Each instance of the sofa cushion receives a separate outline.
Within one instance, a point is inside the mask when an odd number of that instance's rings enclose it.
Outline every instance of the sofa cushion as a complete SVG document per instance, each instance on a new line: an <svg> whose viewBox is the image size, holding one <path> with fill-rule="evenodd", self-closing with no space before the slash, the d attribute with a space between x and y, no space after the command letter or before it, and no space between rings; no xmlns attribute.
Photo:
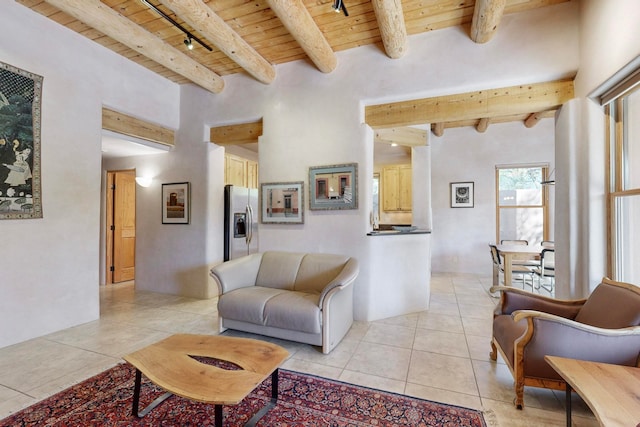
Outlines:
<svg viewBox="0 0 640 427"><path fill-rule="evenodd" d="M606 283L600 283L589 297L576 316L575 321L597 327L609 329L618 329L627 327L640 325L640 295L637 293L627 288Z"/></svg>
<svg viewBox="0 0 640 427"><path fill-rule="evenodd" d="M275 252L270 251L263 253L262 260L255 284L257 286L290 290L294 290L294 285L299 268L305 254L299 253Z"/></svg>
<svg viewBox="0 0 640 427"><path fill-rule="evenodd" d="M347 256L328 254L308 254L302 259L295 282L295 290L303 292L319 293L342 271L349 259Z"/></svg>
<svg viewBox="0 0 640 427"><path fill-rule="evenodd" d="M241 288L219 296L218 305L218 312L221 317L260 325L264 325L264 317L265 307L269 300L287 291L271 288L250 286L252 287Z"/></svg>
<svg viewBox="0 0 640 427"><path fill-rule="evenodd" d="M277 295L267 301L264 312L265 325L267 326L315 334L321 333L321 311L318 305L319 294L314 294L292 291L288 291Z"/></svg>

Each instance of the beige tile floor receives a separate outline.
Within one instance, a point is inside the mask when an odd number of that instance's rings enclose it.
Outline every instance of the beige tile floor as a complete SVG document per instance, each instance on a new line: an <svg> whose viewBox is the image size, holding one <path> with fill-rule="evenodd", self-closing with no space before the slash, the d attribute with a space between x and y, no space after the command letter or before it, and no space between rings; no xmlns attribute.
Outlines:
<svg viewBox="0 0 640 427"><path fill-rule="evenodd" d="M501 359L494 363L488 358L492 311L496 300L489 295L490 278L472 275L435 274L432 278L430 307L427 311L371 322L356 322L342 343L327 356L314 347L280 340L271 340L287 348L291 355L283 368L418 397L487 411L487 422L501 427L522 426L565 426L564 393L541 389L525 388L525 410L516 410L513 405L513 382L510 372ZM135 292L133 283L100 287L101 315L99 320L22 343L0 349L0 419L12 413L122 361L122 356L177 332L210 334L217 332L216 300L199 300L147 292ZM597 422L585 404L575 396L573 421L575 426L598 426ZM227 331L229 335L247 336L241 333Z"/></svg>

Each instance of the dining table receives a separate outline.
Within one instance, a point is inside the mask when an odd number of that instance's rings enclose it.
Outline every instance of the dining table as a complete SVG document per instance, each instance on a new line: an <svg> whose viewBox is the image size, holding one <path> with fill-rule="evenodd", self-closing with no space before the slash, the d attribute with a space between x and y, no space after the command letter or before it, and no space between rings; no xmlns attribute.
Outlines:
<svg viewBox="0 0 640 427"><path fill-rule="evenodd" d="M513 261L514 259L521 260L539 260L542 249L549 248L539 244L531 245L507 244L500 244L495 246L503 258L504 276L504 281L505 285L510 286L512 283L512 275Z"/></svg>

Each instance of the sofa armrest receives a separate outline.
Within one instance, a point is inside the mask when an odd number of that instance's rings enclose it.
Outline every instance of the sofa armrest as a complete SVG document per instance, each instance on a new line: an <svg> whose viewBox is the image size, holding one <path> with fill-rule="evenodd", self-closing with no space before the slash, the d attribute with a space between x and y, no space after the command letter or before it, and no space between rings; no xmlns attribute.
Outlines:
<svg viewBox="0 0 640 427"><path fill-rule="evenodd" d="M508 315L518 310L532 310L540 312L553 314L559 316L570 319L574 319L586 300L564 300L551 298L520 289L502 286L495 286L490 289L491 293L501 292L500 300L494 312L497 315Z"/></svg>
<svg viewBox="0 0 640 427"><path fill-rule="evenodd" d="M255 286L256 279L259 271L262 259L262 253L257 253L224 262L214 267L210 271L211 277L215 280L218 287L218 296L242 287Z"/></svg>
<svg viewBox="0 0 640 427"><path fill-rule="evenodd" d="M325 299L330 292L335 288L343 288L353 283L358 275L359 271L358 261L354 258L349 258L349 259L340 273L330 282L322 290L318 303L319 307L323 307L325 303Z"/></svg>

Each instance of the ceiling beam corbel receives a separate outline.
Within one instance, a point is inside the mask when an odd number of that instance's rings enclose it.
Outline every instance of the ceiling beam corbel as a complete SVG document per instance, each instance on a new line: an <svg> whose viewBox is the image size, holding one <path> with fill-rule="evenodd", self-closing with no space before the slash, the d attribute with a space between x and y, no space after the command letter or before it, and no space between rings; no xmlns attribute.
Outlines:
<svg viewBox="0 0 640 427"><path fill-rule="evenodd" d="M274 80L276 73L274 67L265 59L208 6L200 0L159 0L163 5L170 9L217 47L231 59L262 83L269 84Z"/></svg>
<svg viewBox="0 0 640 427"><path fill-rule="evenodd" d="M488 118L481 118L478 122L476 126L476 131L480 133L484 133L487 129L489 124L490 124L490 119Z"/></svg>
<svg viewBox="0 0 640 427"><path fill-rule="evenodd" d="M337 65L337 58L333 50L301 0L267 0L270 7L282 22L285 27L298 43L318 69L325 73L329 73L335 69Z"/></svg>
<svg viewBox="0 0 640 427"><path fill-rule="evenodd" d="M439 137L443 136L444 132L444 124L443 122L439 122L431 125L431 129L434 135Z"/></svg>
<svg viewBox="0 0 640 427"><path fill-rule="evenodd" d="M404 18L401 0L371 0L380 31L386 54L393 59L401 58L407 51L407 33Z"/></svg>
<svg viewBox="0 0 640 427"><path fill-rule="evenodd" d="M476 0L471 27L470 36L473 41L477 43L486 43L494 36L503 15L506 4L506 0Z"/></svg>
<svg viewBox="0 0 640 427"><path fill-rule="evenodd" d="M525 127L530 128L531 128L536 125L543 116L542 113L532 113L525 119L524 123Z"/></svg>
<svg viewBox="0 0 640 427"><path fill-rule="evenodd" d="M218 75L175 48L165 43L160 39L115 11L105 4L98 0L44 0L48 3L128 47L184 77L198 85L212 92L218 93L224 89L224 80Z"/></svg>

